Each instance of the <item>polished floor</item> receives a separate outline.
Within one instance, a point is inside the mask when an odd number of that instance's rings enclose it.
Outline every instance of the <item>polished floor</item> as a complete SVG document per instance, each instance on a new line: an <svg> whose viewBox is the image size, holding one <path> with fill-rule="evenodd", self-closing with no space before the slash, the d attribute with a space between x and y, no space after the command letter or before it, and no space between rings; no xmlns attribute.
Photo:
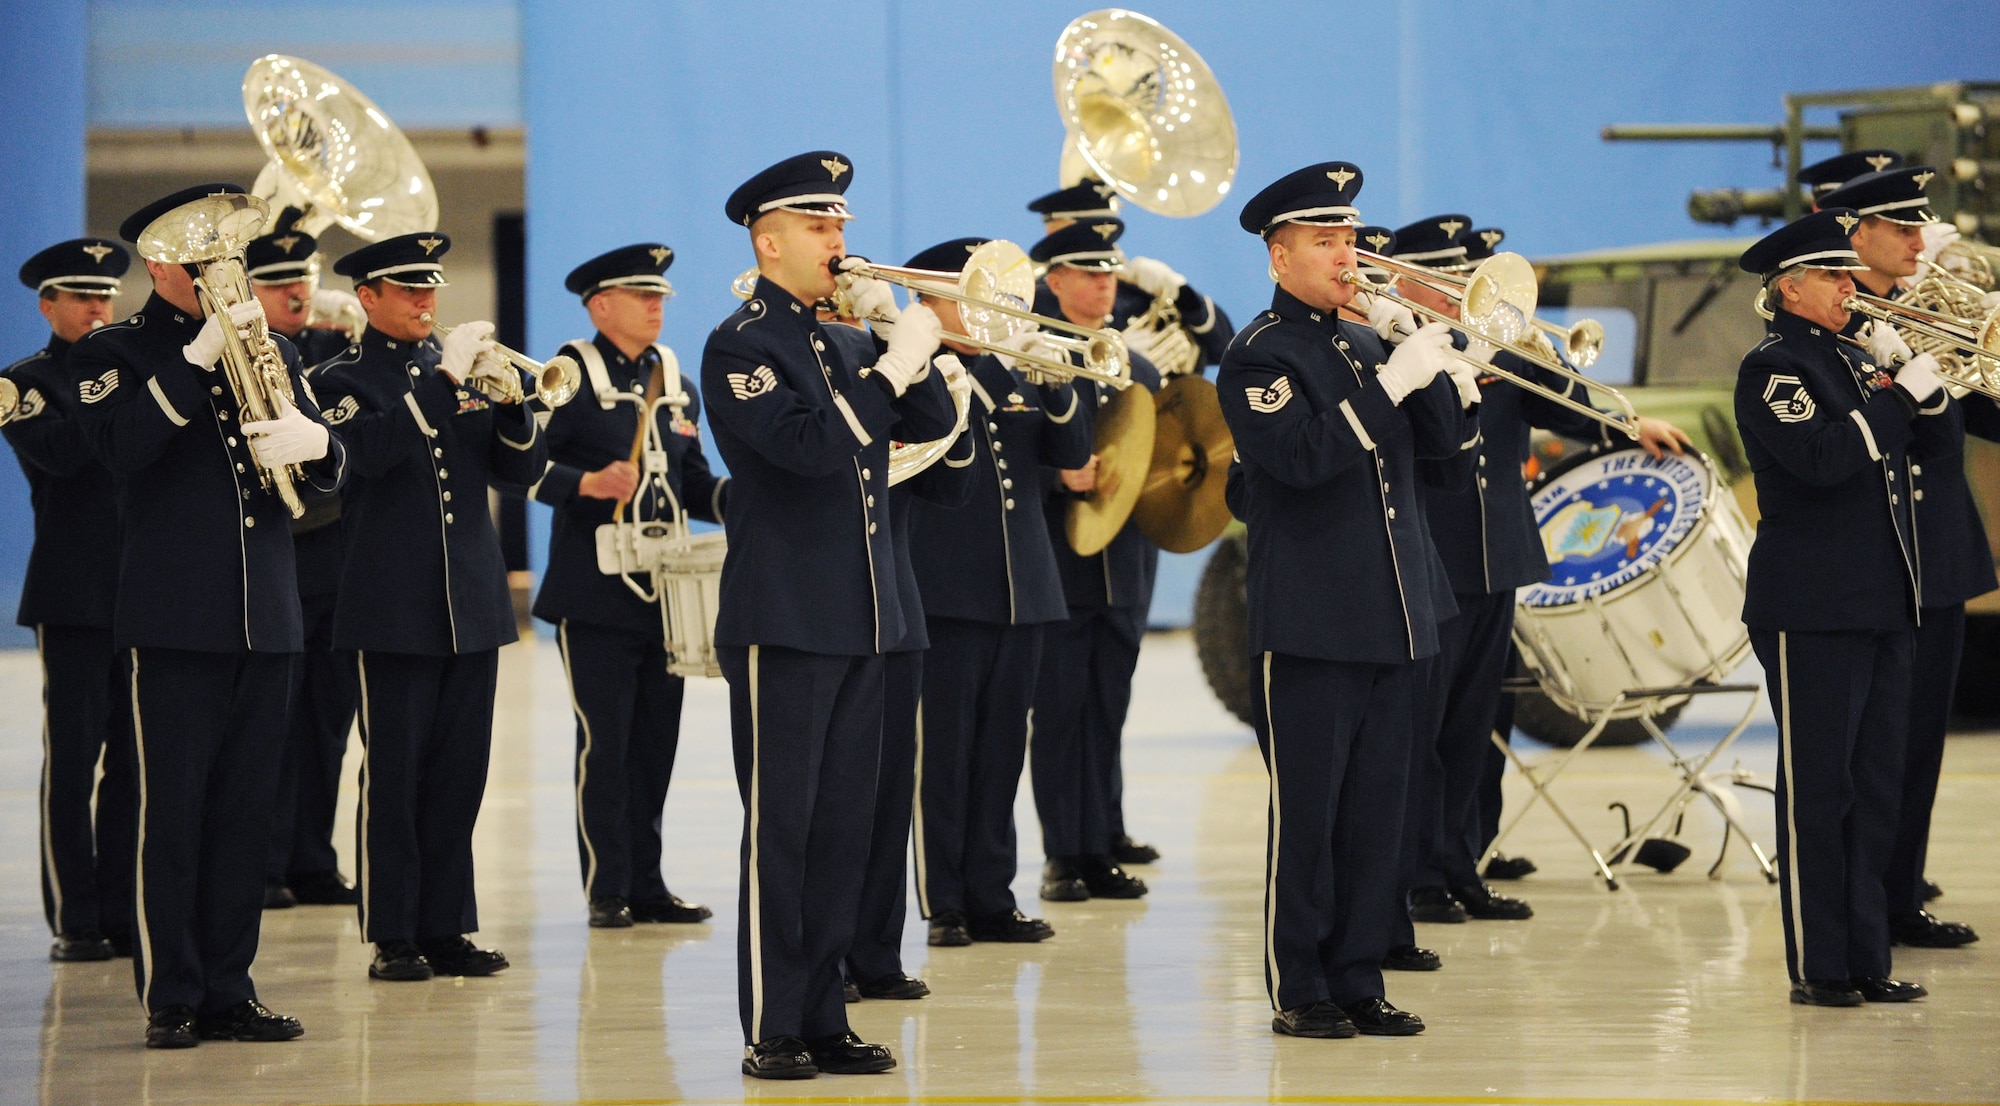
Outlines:
<svg viewBox="0 0 2000 1106"><path fill-rule="evenodd" d="M1024 787L1018 895L1059 930L1046 945L927 950L914 926L907 962L936 992L928 1001L850 1007L856 1029L895 1048L901 1066L887 1075L764 1085L737 1074L733 913L739 809L728 767L725 690L719 681L690 685L678 773L665 817L671 886L719 912L709 926L592 931L584 926L573 834L570 719L558 653L546 638L505 651L494 768L477 840L484 942L506 949L515 967L494 979L414 984L370 983L352 911L322 907L267 913L256 975L265 1002L306 1022L306 1038L284 1045L212 1043L181 1053L145 1052L129 963L50 965L36 888L35 787L39 769L38 670L32 652L0 654L0 690L15 707L0 723L0 1103L148 1103L1159 1102L2000 1102L2000 733L1956 735L1947 754L1931 868L1948 890L1938 912L1986 931L1986 942L1958 951L1898 950L1897 971L1933 989L1927 1002L1826 1011L1786 1004L1777 897L1738 842L1713 881L1719 821L1701 805L1690 809L1684 836L1695 856L1674 875L1633 874L1613 893L1592 878L1587 857L1547 811L1532 812L1511 844L1543 869L1514 888L1538 909L1534 920L1419 927L1420 939L1445 956L1442 972L1390 977L1391 998L1429 1022L1420 1038L1313 1041L1273 1038L1261 977L1260 914L1265 780L1252 740L1207 694L1185 635L1147 641L1126 753L1127 807L1134 832L1163 849L1144 901L1036 904L1038 836ZM1675 780L1655 749L1592 750L1556 786L1556 796L1595 840L1617 836L1613 800L1650 809ZM1721 765L1768 776L1774 747L1764 715ZM1677 729L1699 747L1729 710L1714 702ZM1770 800L1742 790L1748 825L1769 844Z"/></svg>

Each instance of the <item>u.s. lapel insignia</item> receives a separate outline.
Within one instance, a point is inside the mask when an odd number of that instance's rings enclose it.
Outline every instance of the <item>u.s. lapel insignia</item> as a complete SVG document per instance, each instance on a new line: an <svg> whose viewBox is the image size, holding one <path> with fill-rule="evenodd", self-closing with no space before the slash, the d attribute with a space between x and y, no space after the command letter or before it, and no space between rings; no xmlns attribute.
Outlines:
<svg viewBox="0 0 2000 1106"><path fill-rule="evenodd" d="M1836 215L1835 220L1841 227L1844 234L1851 235L1855 226L1860 222L1859 218L1849 214L1843 213Z"/></svg>
<svg viewBox="0 0 2000 1106"><path fill-rule="evenodd" d="M1354 178L1356 174L1352 171L1343 168L1332 171L1328 171L1325 175L1334 182L1337 188L1344 191L1348 182Z"/></svg>
<svg viewBox="0 0 2000 1106"><path fill-rule="evenodd" d="M1453 219L1441 221L1438 226L1448 237L1455 238L1466 225L1463 221Z"/></svg>
<svg viewBox="0 0 2000 1106"><path fill-rule="evenodd" d="M1872 155L1864 159L1874 171L1881 171L1886 168L1897 159L1892 155Z"/></svg>
<svg viewBox="0 0 2000 1106"><path fill-rule="evenodd" d="M275 245L288 254L300 240L296 235L288 235L273 240Z"/></svg>
<svg viewBox="0 0 2000 1106"><path fill-rule="evenodd" d="M828 159L822 159L821 163L828 171L832 180L837 182L840 176L849 171L850 166L837 157Z"/></svg>
<svg viewBox="0 0 2000 1106"><path fill-rule="evenodd" d="M440 246L444 244L444 239L437 237L428 237L417 240L417 244L424 248L426 256L430 255Z"/></svg>
<svg viewBox="0 0 2000 1106"><path fill-rule="evenodd" d="M106 256L113 252L112 248L101 244L93 243L82 247L83 252L88 253L96 264L101 264Z"/></svg>
<svg viewBox="0 0 2000 1106"><path fill-rule="evenodd" d="M1378 231L1366 239L1376 252L1380 252L1394 240L1391 235Z"/></svg>
<svg viewBox="0 0 2000 1106"><path fill-rule="evenodd" d="M655 265L664 265L668 258L672 257L672 249L664 247L654 247L649 252Z"/></svg>
<svg viewBox="0 0 2000 1106"><path fill-rule="evenodd" d="M1091 228L1103 238L1108 241L1117 233L1118 227L1117 223L1103 223L1093 224Z"/></svg>
<svg viewBox="0 0 2000 1106"><path fill-rule="evenodd" d="M1920 190L1926 187L1929 181L1935 177L1935 173L1931 171L1925 171L1913 175L1911 179L1918 189Z"/></svg>

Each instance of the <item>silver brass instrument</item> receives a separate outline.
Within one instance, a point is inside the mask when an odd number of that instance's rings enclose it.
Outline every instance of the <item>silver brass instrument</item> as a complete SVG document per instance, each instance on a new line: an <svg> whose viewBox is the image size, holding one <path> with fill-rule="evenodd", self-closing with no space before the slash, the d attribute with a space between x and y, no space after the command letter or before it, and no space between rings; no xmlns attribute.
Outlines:
<svg viewBox="0 0 2000 1106"><path fill-rule="evenodd" d="M194 285L205 315L219 320L225 341L220 363L237 402L241 422L277 419L283 406L296 403L287 367L272 338L243 264L243 248L262 233L269 212L263 199L240 193L218 193L175 207L148 225L137 238L136 251L145 259L166 264L197 265L201 272ZM257 468L261 485L276 492L294 519L304 515L304 506L294 485L305 478L299 465ZM229 307L244 303L259 305L256 317L241 329L229 322Z"/></svg>
<svg viewBox="0 0 2000 1106"><path fill-rule="evenodd" d="M1938 250L1937 261L1939 267L1985 292L2000 290L2000 249L1962 236Z"/></svg>
<svg viewBox="0 0 2000 1106"><path fill-rule="evenodd" d="M317 238L334 222L367 242L437 228L438 206L435 188L423 163L406 137L371 100L332 72L299 58L272 53L253 62L243 79L242 96L249 123L269 160L251 190L269 203L271 223L288 205L305 213L294 225Z"/></svg>
<svg viewBox="0 0 2000 1106"><path fill-rule="evenodd" d="M10 423L21 414L21 394L17 385L10 378L0 377L0 427Z"/></svg>
<svg viewBox="0 0 2000 1106"><path fill-rule="evenodd" d="M1140 208L1171 217L1191 217L1212 209L1229 192L1240 157L1232 113L1214 73L1192 46L1153 19L1126 9L1105 9L1077 17L1059 35L1052 75L1058 108L1066 127L1059 182L1066 187L1093 175ZM1127 324L1127 332L1148 332L1147 355L1165 377L1195 372L1200 352L1171 299L1155 298L1148 311Z"/></svg>
<svg viewBox="0 0 2000 1106"><path fill-rule="evenodd" d="M1460 304L1460 317L1455 319L1417 303L1350 270L1343 273L1341 280L1401 305L1419 317L1443 323L1473 340L1486 343L1606 397L1620 410L1609 414L1533 379L1459 352L1454 355L1475 365L1480 373L1496 375L1545 399L1585 415L1636 440L1638 436L1638 414L1628 398L1611 386L1591 379L1552 356L1547 356L1526 341L1539 295L1531 264L1519 254L1504 252L1494 254L1463 278L1363 250L1355 251L1360 262L1402 278L1418 281Z"/></svg>
<svg viewBox="0 0 2000 1106"><path fill-rule="evenodd" d="M1877 325L1889 325L1899 330L1914 353L1930 352L1937 361L1936 375L1949 386L2000 399L2000 309L1979 320L1962 318L1920 306L1859 293L1842 302L1843 309L1870 318ZM1768 321L1774 317L1766 285L1755 294L1752 307L1759 316ZM1843 336L1842 340L1858 345L1863 343Z"/></svg>
<svg viewBox="0 0 2000 1106"><path fill-rule="evenodd" d="M580 392L582 375L576 360L567 354L558 354L545 362L539 362L494 341L489 352L483 353L463 383L477 389L490 399L505 404L525 403L530 387L536 399L550 409L566 404ZM420 316L438 336L448 336L453 328L436 322L427 312Z"/></svg>

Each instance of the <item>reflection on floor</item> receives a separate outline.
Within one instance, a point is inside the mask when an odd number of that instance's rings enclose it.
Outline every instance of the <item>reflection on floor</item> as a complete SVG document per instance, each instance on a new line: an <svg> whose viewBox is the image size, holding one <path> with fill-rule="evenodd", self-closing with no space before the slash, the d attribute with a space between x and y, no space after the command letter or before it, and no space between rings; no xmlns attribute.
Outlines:
<svg viewBox="0 0 2000 1106"><path fill-rule="evenodd" d="M1911 1006L1818 1011L1786 1004L1777 898L1738 843L1715 882L1703 877L1719 845L1714 814L1692 807L1685 837L1695 856L1674 875L1633 874L1615 894L1593 881L1586 856L1546 810L1529 815L1512 845L1543 869L1514 888L1537 907L1534 920L1420 927L1420 939L1444 954L1444 971L1391 977L1391 998L1430 1023L1421 1038L1322 1042L1273 1038L1260 977L1260 901L1265 782L1253 742L1207 695L1186 637L1154 636L1146 646L1126 761L1128 814L1136 834L1163 849L1141 902L1035 903L1039 841L1026 788L1019 806L1023 863L1016 891L1059 930L1047 945L928 950L913 926L907 962L936 992L928 1001L850 1007L862 1035L893 1044L902 1065L892 1074L766 1086L738 1076L732 917L739 810L729 772L722 684L691 685L678 774L665 818L672 888L718 909L710 926L588 931L578 888L570 776L571 728L558 654L547 640L507 649L493 771L477 842L484 941L508 950L516 967L494 979L416 984L370 983L351 911L311 907L267 914L256 977L268 1004L305 1020L307 1037L284 1046L212 1043L185 1053L145 1053L128 963L50 965L36 887L37 680L33 653L0 654L0 687L16 705L0 734L0 1101L49 1103L517 1103L901 1101L1347 1102L2000 1101L2000 863L1992 846L2000 738L1964 734L1950 745L1931 866L1948 891L1938 911L1986 931L1987 942L1956 952L1898 950L1897 971L1931 986L1933 998ZM1656 750L1592 750L1556 787L1563 805L1596 840L1615 837L1614 799L1651 809L1675 782ZM1772 746L1764 724L1724 759L1769 777ZM1748 824L1771 841L1770 800L1742 791ZM1677 729L1698 738L1727 712L1719 703Z"/></svg>

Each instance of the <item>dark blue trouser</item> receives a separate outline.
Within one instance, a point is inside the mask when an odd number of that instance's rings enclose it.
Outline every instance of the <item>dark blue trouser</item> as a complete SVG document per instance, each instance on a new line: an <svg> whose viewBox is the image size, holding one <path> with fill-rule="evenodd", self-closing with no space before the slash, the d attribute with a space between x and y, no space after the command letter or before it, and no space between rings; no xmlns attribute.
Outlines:
<svg viewBox="0 0 2000 1106"><path fill-rule="evenodd" d="M739 791L745 805L738 914L739 1011L747 1044L787 1035L812 1039L848 1031L840 964L852 943L872 829L883 715L883 657L817 654L775 646L719 647L718 653L730 691L733 749Z"/></svg>
<svg viewBox="0 0 2000 1106"><path fill-rule="evenodd" d="M663 901L669 894L661 872L662 850L660 822L676 756L685 680L667 671L668 654L660 636L563 620L558 635L577 720L574 783L576 796L578 845L585 899L617 897L633 902Z"/></svg>
<svg viewBox="0 0 2000 1106"><path fill-rule="evenodd" d="M140 647L126 653L139 784L137 841L135 977L140 1001L150 1014L178 1004L213 1013L257 996L249 974L260 935L270 796L275 783L281 729L296 654L202 652Z"/></svg>
<svg viewBox="0 0 2000 1106"><path fill-rule="evenodd" d="M273 803L272 847L266 881L282 885L291 877L333 872L339 867L333 837L341 768L356 714L355 692L350 659L332 649L332 627L339 561L337 548L329 555L320 547L341 541L341 527L332 525L294 536L299 556L301 605L306 647L295 670L278 786ZM308 579L308 568L318 576Z"/></svg>
<svg viewBox="0 0 2000 1106"><path fill-rule="evenodd" d="M914 650L883 655L884 707L872 829L853 940L845 958L848 979L870 981L903 972L901 948L907 913L910 847L915 794L919 713L923 690L925 652Z"/></svg>
<svg viewBox="0 0 2000 1106"><path fill-rule="evenodd" d="M1440 653L1417 663L1425 669L1405 814L1401 863L1404 888L1465 886L1479 882L1476 847L1468 845L1480 815L1479 789L1493 747L1490 738L1511 639L1515 599L1511 591L1487 595L1455 595L1459 614L1438 626ZM1400 944L1414 944L1414 933L1405 916Z"/></svg>
<svg viewBox="0 0 2000 1106"><path fill-rule="evenodd" d="M43 772L40 787L40 862L45 918L57 936L95 930L107 936L129 937L133 928L133 865L137 826L137 785L130 724L130 698L123 654L113 647L109 629L45 625L36 627L37 645L44 673ZM100 753L105 767L101 781L96 777Z"/></svg>
<svg viewBox="0 0 2000 1106"><path fill-rule="evenodd" d="M1131 687L1143 636L1143 625L1133 611L1113 608L1071 608L1069 620L1042 626L1040 674L1033 687L1033 738L1030 749L1033 789L1047 857L1109 854L1122 831L1120 760L1123 728L1131 703Z"/></svg>
<svg viewBox="0 0 2000 1106"><path fill-rule="evenodd" d="M363 753L360 814L357 818L361 933L364 941L435 940L475 932L478 928L472 840L487 778L498 661L497 648L448 657L363 650L356 654Z"/></svg>
<svg viewBox="0 0 2000 1106"><path fill-rule="evenodd" d="M1509 759L1505 752L1489 741L1479 780L1473 817L1468 818L1466 848L1476 858L1480 858L1497 837L1504 804L1502 782ZM1502 693L1496 706L1492 729L1511 745L1517 695ZM1503 679L1517 670L1518 648L1510 641L1502 670Z"/></svg>
<svg viewBox="0 0 2000 1106"><path fill-rule="evenodd" d="M1924 610L1916 638L1908 739L1897 833L1885 879L1889 916L1911 915L1924 910L1923 887L1929 832L1962 653L1965 618L1964 604Z"/></svg>
<svg viewBox="0 0 2000 1106"><path fill-rule="evenodd" d="M1751 642L1765 671L1780 735L1776 797L1777 856L1788 968L1792 979L1833 980L1888 976L1891 962L1888 911L1883 879L1894 844L1902 786L1915 631L1788 632L1752 629Z"/></svg>
<svg viewBox="0 0 2000 1106"><path fill-rule="evenodd" d="M1017 908L1011 886L1018 864L1014 810L1027 750L1044 630L1042 625L1008 626L934 617L927 621L931 647L925 666L917 770L921 790L917 850L917 888L920 908L927 917L954 910L975 918L1007 913Z"/></svg>
<svg viewBox="0 0 2000 1106"><path fill-rule="evenodd" d="M1398 855L1415 716L1423 689L1417 663L1389 665L1327 661L1269 653L1251 658L1257 672L1253 720L1271 779L1267 848L1265 969L1272 1008L1282 1010L1326 1000L1344 1003L1385 995L1380 965L1406 912L1399 892Z"/></svg>

